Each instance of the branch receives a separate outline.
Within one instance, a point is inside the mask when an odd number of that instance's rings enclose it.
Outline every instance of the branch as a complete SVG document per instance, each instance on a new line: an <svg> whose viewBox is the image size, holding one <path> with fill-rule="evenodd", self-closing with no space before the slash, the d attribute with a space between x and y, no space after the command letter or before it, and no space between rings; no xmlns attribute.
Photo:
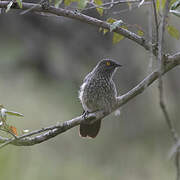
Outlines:
<svg viewBox="0 0 180 180"><path fill-rule="evenodd" d="M165 4L165 9L161 8L162 14L161 21L159 29L158 49L158 56L159 74L159 82L158 86L159 90L159 94L160 106L164 116L167 124L170 131L171 135L175 142L175 144L178 143L179 136L175 128L172 120L171 120L169 115L167 109L166 105L164 101L164 92L162 75L164 68L164 60L163 56L164 44L164 37L166 22L166 18L168 17L169 7L169 1L167 0ZM175 158L176 174L176 179L179 180L180 178L180 165L179 161L180 157L180 152L178 147L175 155Z"/></svg>
<svg viewBox="0 0 180 180"><path fill-rule="evenodd" d="M116 1L113 1L105 3L104 3L101 5L97 6L96 4L88 2L93 5L93 6L85 8L86 9L82 9L84 10L82 11L87 10L98 8L109 9L115 6L116 5L122 4L133 3L139 3L142 1L140 0L120 0ZM106 8L103 7L106 6L110 6Z"/></svg>
<svg viewBox="0 0 180 180"><path fill-rule="evenodd" d="M167 0L166 3L166 9L165 7L162 11L162 13L163 11L160 25L159 34L159 40L157 36L158 44L158 57L159 75L159 86L158 84L159 92L160 106L164 115L165 119L170 131L173 138L176 143L178 140L178 136L171 119L170 119L164 100L164 92L163 85L162 74L164 67L163 51L164 37L165 28L166 24L165 19L166 21L167 15L169 10L168 9L169 4ZM158 29L157 32L158 34Z"/></svg>
<svg viewBox="0 0 180 180"><path fill-rule="evenodd" d="M39 12L48 13L59 16L63 16L69 18L81 21L82 22L106 29L110 30L110 27L111 25L105 21L99 20L99 19L88 16L76 11L73 11L60 8L56 8L52 6L51 6L47 9L43 9L40 4L28 3L24 3L23 1L21 10L25 10L32 9L32 12ZM118 33L131 40L135 42L146 49L146 50L150 50L152 45L151 43L142 37L128 30L118 27L112 31ZM10 1L0 1L0 8L6 7L4 8L6 8L9 2ZM17 4L14 3L11 8L12 9L20 9ZM154 47L153 49L154 54L156 54Z"/></svg>
<svg viewBox="0 0 180 180"><path fill-rule="evenodd" d="M81 122L85 121L92 122L96 121L101 118L103 118L113 112L106 112L99 111L99 112L87 114L89 115L85 119L82 115L65 122L61 123L62 124L52 126L38 130L32 132L18 137L16 139L14 138L6 138L0 137L0 143L11 144L18 146L31 146L48 140L49 139L54 137L74 127L79 125ZM145 90L147 86L151 85L154 81L158 79L159 76L158 69L149 75L135 87L124 95L117 97L118 101L113 110L114 111L134 98ZM164 74L172 69L178 65L180 65L180 53L178 53L171 56L165 57L164 55L164 59L166 59L165 70L164 68L163 74ZM32 137L28 137L31 136L36 135L37 136ZM39 135L37 135L39 133L43 133ZM4 146L3 144L1 145Z"/></svg>
<svg viewBox="0 0 180 180"><path fill-rule="evenodd" d="M155 22L156 36L156 43L155 41L156 47L158 42L159 37L157 36L159 36L158 31L158 18L157 13L156 4L155 0L152 1L153 5L154 17Z"/></svg>

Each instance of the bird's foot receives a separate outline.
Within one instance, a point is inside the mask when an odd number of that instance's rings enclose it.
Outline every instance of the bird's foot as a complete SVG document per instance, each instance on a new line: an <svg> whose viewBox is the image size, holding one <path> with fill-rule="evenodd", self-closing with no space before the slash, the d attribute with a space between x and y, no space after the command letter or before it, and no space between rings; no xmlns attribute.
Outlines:
<svg viewBox="0 0 180 180"><path fill-rule="evenodd" d="M89 114L91 113L95 113L98 111L91 112L87 111L83 111L82 117L84 121L82 122L86 124L91 124L92 122L92 120L96 119L96 116L95 115L93 116L88 117Z"/></svg>
<svg viewBox="0 0 180 180"><path fill-rule="evenodd" d="M88 117L86 116L90 113L87 111L83 111L83 112L82 116L84 120Z"/></svg>

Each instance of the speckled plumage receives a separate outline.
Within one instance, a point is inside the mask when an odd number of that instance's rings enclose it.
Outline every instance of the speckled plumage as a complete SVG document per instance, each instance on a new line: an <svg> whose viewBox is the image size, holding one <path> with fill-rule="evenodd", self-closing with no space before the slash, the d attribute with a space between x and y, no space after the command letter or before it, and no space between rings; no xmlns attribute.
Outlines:
<svg viewBox="0 0 180 180"><path fill-rule="evenodd" d="M116 61L107 59L102 59L96 66L85 78L82 85L81 85L79 93L79 98L82 104L83 108L85 112L93 112L101 110L106 111L110 111L116 103L117 92L116 89L115 85L112 79L114 73L116 68L120 66ZM92 124L81 124L80 127L80 132L81 136L85 137L87 136L95 138L98 133L100 128L101 120L98 121ZM111 65L107 65L108 62Z"/></svg>

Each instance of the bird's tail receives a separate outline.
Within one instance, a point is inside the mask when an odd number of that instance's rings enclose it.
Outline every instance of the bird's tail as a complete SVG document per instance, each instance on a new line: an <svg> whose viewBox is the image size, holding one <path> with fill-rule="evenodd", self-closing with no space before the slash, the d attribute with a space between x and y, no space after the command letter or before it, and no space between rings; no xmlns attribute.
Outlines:
<svg viewBox="0 0 180 180"><path fill-rule="evenodd" d="M101 120L97 120L99 121L95 121L93 124L89 124L81 123L80 126L79 132L80 136L84 137L88 137L95 138L99 132L101 124Z"/></svg>

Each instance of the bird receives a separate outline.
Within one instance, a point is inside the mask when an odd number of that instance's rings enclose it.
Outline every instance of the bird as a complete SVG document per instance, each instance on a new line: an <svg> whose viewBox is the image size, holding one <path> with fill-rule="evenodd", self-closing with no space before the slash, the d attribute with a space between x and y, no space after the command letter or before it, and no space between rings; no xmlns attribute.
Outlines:
<svg viewBox="0 0 180 180"><path fill-rule="evenodd" d="M102 60L97 63L97 64L90 73L86 75L82 84L80 87L79 94L79 98L81 103L84 110L85 116L86 114L95 112L100 111L108 112L112 110L117 101L117 92L115 84L112 78L117 68L123 66L116 61L112 59L102 59ZM101 125L101 119L100 119L90 124L86 123L85 121L80 123L79 133L81 137L94 138L96 137L99 132Z"/></svg>

